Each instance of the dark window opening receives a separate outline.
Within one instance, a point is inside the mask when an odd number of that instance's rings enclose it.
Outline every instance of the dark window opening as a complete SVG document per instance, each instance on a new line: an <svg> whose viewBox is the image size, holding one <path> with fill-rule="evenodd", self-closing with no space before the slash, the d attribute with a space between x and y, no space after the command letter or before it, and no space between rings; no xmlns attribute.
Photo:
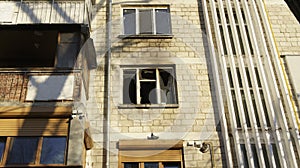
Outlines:
<svg viewBox="0 0 300 168"><path fill-rule="evenodd" d="M290 9L293 13L297 19L300 24L300 1L298 0L285 0L285 1L289 7Z"/></svg>
<svg viewBox="0 0 300 168"><path fill-rule="evenodd" d="M75 64L82 40L83 40L80 32L81 28L77 25L65 25L61 26L55 25L43 25L39 26L33 25L30 26L26 25L20 25L15 27L9 26L2 26L0 32L0 68L12 68L35 67L46 67L69 68L73 68Z"/></svg>
<svg viewBox="0 0 300 168"><path fill-rule="evenodd" d="M249 165L247 157L247 153L245 144L240 144L240 146L242 153L244 164L245 168L249 168Z"/></svg>
<svg viewBox="0 0 300 168"><path fill-rule="evenodd" d="M0 67L22 67L26 66L31 67L41 66L46 67L50 67L54 66L55 59L55 55L57 44L58 31L39 31L21 30L23 31L15 30L6 30L4 31L0 31L0 37L1 35L0 44Z"/></svg>
<svg viewBox="0 0 300 168"><path fill-rule="evenodd" d="M255 144L251 144L251 150L253 154L254 163L254 167L259 167L258 154L257 156L256 145Z"/></svg>
<svg viewBox="0 0 300 168"><path fill-rule="evenodd" d="M270 167L270 165L267 152L266 144L262 144L263 155L264 157L266 167Z"/></svg>

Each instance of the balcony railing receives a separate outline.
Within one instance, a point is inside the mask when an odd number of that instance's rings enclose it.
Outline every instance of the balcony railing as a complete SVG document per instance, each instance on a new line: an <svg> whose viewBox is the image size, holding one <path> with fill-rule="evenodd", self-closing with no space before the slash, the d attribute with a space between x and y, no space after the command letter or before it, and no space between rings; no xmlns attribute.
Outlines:
<svg viewBox="0 0 300 168"><path fill-rule="evenodd" d="M80 99L81 91L82 78L81 77L81 70L60 71L56 70L49 70L11 71L0 71L0 102L21 102L44 101L76 101ZM63 93L67 91L69 93Z"/></svg>

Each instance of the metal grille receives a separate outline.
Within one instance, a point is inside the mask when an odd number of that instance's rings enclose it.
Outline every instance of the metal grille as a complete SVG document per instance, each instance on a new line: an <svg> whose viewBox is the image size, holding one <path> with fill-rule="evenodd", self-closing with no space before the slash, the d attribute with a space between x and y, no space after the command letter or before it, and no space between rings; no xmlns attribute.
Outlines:
<svg viewBox="0 0 300 168"><path fill-rule="evenodd" d="M230 143L226 142L227 156L228 159L236 158L236 161L228 160L229 167L235 166L244 167L298 167L298 162L300 145L299 140L299 133L294 113L283 76L267 16L265 11L263 2L260 0L204 0L202 3L204 11L207 31L209 41L213 42L211 45L212 57L216 57L216 65L224 82L221 85L224 91L223 95L226 118L221 118L223 123L227 123L228 128L227 133L233 136ZM225 135L225 140L228 140L228 135ZM235 156L231 156L231 150L232 152Z"/></svg>

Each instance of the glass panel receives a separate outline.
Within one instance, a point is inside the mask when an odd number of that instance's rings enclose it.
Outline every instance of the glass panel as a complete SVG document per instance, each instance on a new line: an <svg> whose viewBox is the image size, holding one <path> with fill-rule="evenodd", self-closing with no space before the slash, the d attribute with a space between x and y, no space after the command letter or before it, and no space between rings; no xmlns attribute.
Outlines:
<svg viewBox="0 0 300 168"><path fill-rule="evenodd" d="M6 140L8 138L5 137L0 137L0 163L1 163L3 156L4 148L5 150Z"/></svg>
<svg viewBox="0 0 300 168"><path fill-rule="evenodd" d="M155 162L146 162L148 163L144 163L144 168L159 168L159 163Z"/></svg>
<svg viewBox="0 0 300 168"><path fill-rule="evenodd" d="M148 10L139 10L139 18L140 34L153 34L153 25L152 20L153 22L152 14L152 10L150 9L146 9Z"/></svg>
<svg viewBox="0 0 300 168"><path fill-rule="evenodd" d="M43 164L63 164L65 159L66 143L66 137L43 137L43 142L42 146L41 159L40 163Z"/></svg>
<svg viewBox="0 0 300 168"><path fill-rule="evenodd" d="M156 9L155 11L156 27L156 34L171 34L170 17L169 10L167 9Z"/></svg>
<svg viewBox="0 0 300 168"><path fill-rule="evenodd" d="M164 162L163 164L164 168L181 168L180 162Z"/></svg>
<svg viewBox="0 0 300 168"><path fill-rule="evenodd" d="M11 146L12 144L11 150L10 150L8 155L7 164L31 164L35 163L35 159L37 147L38 145L39 137L16 137L12 139L12 141Z"/></svg>
<svg viewBox="0 0 300 168"><path fill-rule="evenodd" d="M173 74L171 69L169 70L165 70L159 69L160 81L160 88L162 92L161 93L161 103L172 104L173 104L177 103L176 100L175 90Z"/></svg>
<svg viewBox="0 0 300 168"><path fill-rule="evenodd" d="M124 168L139 168L139 163L124 163Z"/></svg>
<svg viewBox="0 0 300 168"><path fill-rule="evenodd" d="M136 13L135 15L136 10L134 9L124 9L123 12L123 18L124 34L136 34Z"/></svg>
<svg viewBox="0 0 300 168"><path fill-rule="evenodd" d="M137 104L136 89L136 71L135 69L131 69L129 70L124 70L123 73L123 103L126 104Z"/></svg>

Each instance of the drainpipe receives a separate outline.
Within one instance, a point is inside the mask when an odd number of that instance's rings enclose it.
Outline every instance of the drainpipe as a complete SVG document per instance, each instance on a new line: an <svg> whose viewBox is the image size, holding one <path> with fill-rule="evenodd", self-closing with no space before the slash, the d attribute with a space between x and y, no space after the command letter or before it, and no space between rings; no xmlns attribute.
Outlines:
<svg viewBox="0 0 300 168"><path fill-rule="evenodd" d="M111 26L112 18L112 0L107 0L107 6L108 4L107 11L107 16L108 14L107 23L107 35L106 39L107 43L107 52L106 67L106 72L105 74L107 78L106 83L106 92L107 90L106 97L106 140L106 168L109 168L110 166L110 96L111 88L110 90L111 72L111 40L112 32L111 34L112 24Z"/></svg>

